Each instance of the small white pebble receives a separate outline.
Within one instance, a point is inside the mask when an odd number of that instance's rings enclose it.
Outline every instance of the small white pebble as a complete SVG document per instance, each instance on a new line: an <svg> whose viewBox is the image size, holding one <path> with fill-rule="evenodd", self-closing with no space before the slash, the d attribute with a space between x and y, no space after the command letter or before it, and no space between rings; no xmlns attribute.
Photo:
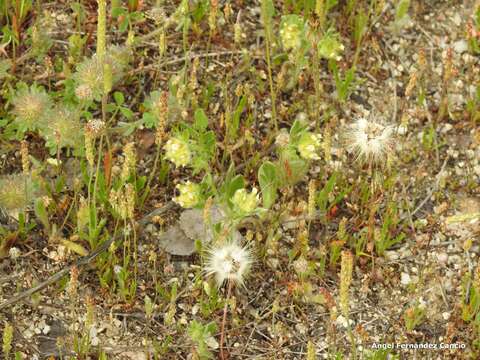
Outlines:
<svg viewBox="0 0 480 360"><path fill-rule="evenodd" d="M411 282L411 278L409 274L407 273L401 273L401 284L405 286L409 285Z"/></svg>
<svg viewBox="0 0 480 360"><path fill-rule="evenodd" d="M446 265L448 261L448 254L446 253L439 253L438 255L437 253L437 258L438 262L442 265Z"/></svg>

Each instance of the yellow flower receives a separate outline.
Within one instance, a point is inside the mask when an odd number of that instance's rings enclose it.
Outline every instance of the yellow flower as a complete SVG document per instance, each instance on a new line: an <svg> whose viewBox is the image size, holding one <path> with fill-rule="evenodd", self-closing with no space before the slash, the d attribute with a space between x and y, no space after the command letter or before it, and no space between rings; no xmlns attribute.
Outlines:
<svg viewBox="0 0 480 360"><path fill-rule="evenodd" d="M191 208L197 206L201 199L201 192L200 185L188 181L184 184L177 184L176 187L179 191L180 195L172 199L175 202L184 208Z"/></svg>
<svg viewBox="0 0 480 360"><path fill-rule="evenodd" d="M286 50L290 49L294 50L300 48L302 42L305 25L302 19L297 15L288 15L283 17L281 22L280 29L280 35L283 45Z"/></svg>
<svg viewBox="0 0 480 360"><path fill-rule="evenodd" d="M177 138L172 138L167 141L164 147L165 152L165 157L176 165L177 167L182 166L187 166L191 161L192 155L188 145L185 141Z"/></svg>
<svg viewBox="0 0 480 360"><path fill-rule="evenodd" d="M246 189L238 189L232 198L232 202L236 210L240 213L245 214L249 214L255 211L260 201L258 191L256 188L253 188L251 193L247 193Z"/></svg>
<svg viewBox="0 0 480 360"><path fill-rule="evenodd" d="M307 132L302 135L298 144L298 150L301 157L308 160L319 159L318 152L321 146L320 135Z"/></svg>
<svg viewBox="0 0 480 360"><path fill-rule="evenodd" d="M340 62L341 58L341 55L344 50L344 46L339 40L337 34L331 32L327 32L323 37L318 44L318 52L320 56L326 59L334 59Z"/></svg>

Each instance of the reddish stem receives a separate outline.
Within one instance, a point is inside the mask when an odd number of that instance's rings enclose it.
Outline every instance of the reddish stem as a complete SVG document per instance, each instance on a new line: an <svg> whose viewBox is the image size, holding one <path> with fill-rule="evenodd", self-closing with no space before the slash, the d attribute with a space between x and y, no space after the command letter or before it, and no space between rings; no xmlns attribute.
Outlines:
<svg viewBox="0 0 480 360"><path fill-rule="evenodd" d="M228 283L227 294L225 303L224 307L222 324L221 325L220 346L220 357L222 360L226 360L225 356L223 348L225 331L225 327L227 315L228 305L228 300L230 299L231 291L233 286L233 282L229 281Z"/></svg>

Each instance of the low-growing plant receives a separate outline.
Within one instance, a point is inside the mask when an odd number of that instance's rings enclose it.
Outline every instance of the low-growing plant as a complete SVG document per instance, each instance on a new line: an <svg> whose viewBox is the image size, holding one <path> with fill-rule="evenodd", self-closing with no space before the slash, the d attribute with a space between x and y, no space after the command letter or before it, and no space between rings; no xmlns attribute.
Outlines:
<svg viewBox="0 0 480 360"><path fill-rule="evenodd" d="M189 335L192 340L195 344L195 353L199 359L209 359L213 358L213 354L209 349L208 343L213 337L217 330L216 324L213 322L203 325L195 320L190 323L188 330Z"/></svg>
<svg viewBox="0 0 480 360"><path fill-rule="evenodd" d="M419 325L424 321L426 314L425 307L421 304L416 304L406 309L403 315L405 326L408 332L412 331Z"/></svg>

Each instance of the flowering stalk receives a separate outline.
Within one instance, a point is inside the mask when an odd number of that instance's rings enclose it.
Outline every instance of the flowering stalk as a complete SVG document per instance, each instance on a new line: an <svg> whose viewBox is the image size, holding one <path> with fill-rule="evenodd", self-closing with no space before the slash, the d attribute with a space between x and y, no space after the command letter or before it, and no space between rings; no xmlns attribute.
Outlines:
<svg viewBox="0 0 480 360"><path fill-rule="evenodd" d="M21 143L21 148L20 153L21 151L22 169L24 174L26 175L29 173L30 167L29 157L28 142L25 140L24 139Z"/></svg>
<svg viewBox="0 0 480 360"><path fill-rule="evenodd" d="M436 119L436 123L440 122L448 111L448 96L449 92L448 89L451 83L451 81L457 73L457 71L453 64L453 49L448 47L446 55L443 66L443 80L441 92L440 97L439 111L438 111Z"/></svg>
<svg viewBox="0 0 480 360"><path fill-rule="evenodd" d="M4 326L3 334L3 338L2 351L6 359L8 359L12 348L12 344L14 332L13 326L8 323Z"/></svg>
<svg viewBox="0 0 480 360"><path fill-rule="evenodd" d="M150 186L157 169L158 163L160 156L161 150L161 146L166 137L166 128L168 117L168 92L163 92L160 96L156 103L156 108L159 110L154 113L158 114L158 120L156 132L155 136L156 152L154 163L147 182L144 195L143 194L142 198L144 202L150 190Z"/></svg>
<svg viewBox="0 0 480 360"><path fill-rule="evenodd" d="M123 150L124 154L124 162L122 167L121 178L124 183L127 182L128 179L133 172L134 172L136 163L136 157L134 144L135 143L131 142L125 145Z"/></svg>
<svg viewBox="0 0 480 360"><path fill-rule="evenodd" d="M211 45L211 40L216 31L217 21L217 14L218 10L219 2L218 0L210 0L210 8L208 17L209 33L207 43L207 53L209 53ZM206 61L206 66L208 69L209 61L208 63L209 59L207 56Z"/></svg>
<svg viewBox="0 0 480 360"><path fill-rule="evenodd" d="M111 81L111 77L105 74L106 69L108 73L108 67L105 67L106 51L106 0L97 0L98 6L97 33L97 54L98 60L103 71L103 91L101 104L102 122L107 125L106 113L107 99L107 94L105 91L109 86L109 81ZM89 229L90 237L95 233L97 226L96 195L98 178L99 176L103 147L103 134L100 138L98 153L97 165L95 173L95 180L93 186L93 199L91 198L90 193L91 182L93 176L91 176L88 191L88 196L90 207L93 207L93 212L92 221L89 222ZM92 245L95 239L90 238L90 242Z"/></svg>
<svg viewBox="0 0 480 360"><path fill-rule="evenodd" d="M104 62L106 51L106 0L97 0L98 5L97 40L97 55L100 61L100 62Z"/></svg>
<svg viewBox="0 0 480 360"><path fill-rule="evenodd" d="M316 183L314 179L313 179L309 181L308 192L308 204L307 208L308 226L308 231L310 231L311 223L315 215L316 206L315 208L316 187Z"/></svg>
<svg viewBox="0 0 480 360"><path fill-rule="evenodd" d="M340 305L342 313L346 320L347 324L347 328L351 342L352 350L351 358L356 359L356 348L355 341L351 327L349 319L349 289L351 284L353 268L353 255L348 251L343 251L341 261L340 286Z"/></svg>
<svg viewBox="0 0 480 360"><path fill-rule="evenodd" d="M270 13L270 2L266 0L261 0L261 14L262 20L265 30L265 46L268 77L269 84L271 96L272 118L274 125L275 132L278 132L278 126L276 112L276 94L274 89L272 73L271 55L272 33L272 17Z"/></svg>

